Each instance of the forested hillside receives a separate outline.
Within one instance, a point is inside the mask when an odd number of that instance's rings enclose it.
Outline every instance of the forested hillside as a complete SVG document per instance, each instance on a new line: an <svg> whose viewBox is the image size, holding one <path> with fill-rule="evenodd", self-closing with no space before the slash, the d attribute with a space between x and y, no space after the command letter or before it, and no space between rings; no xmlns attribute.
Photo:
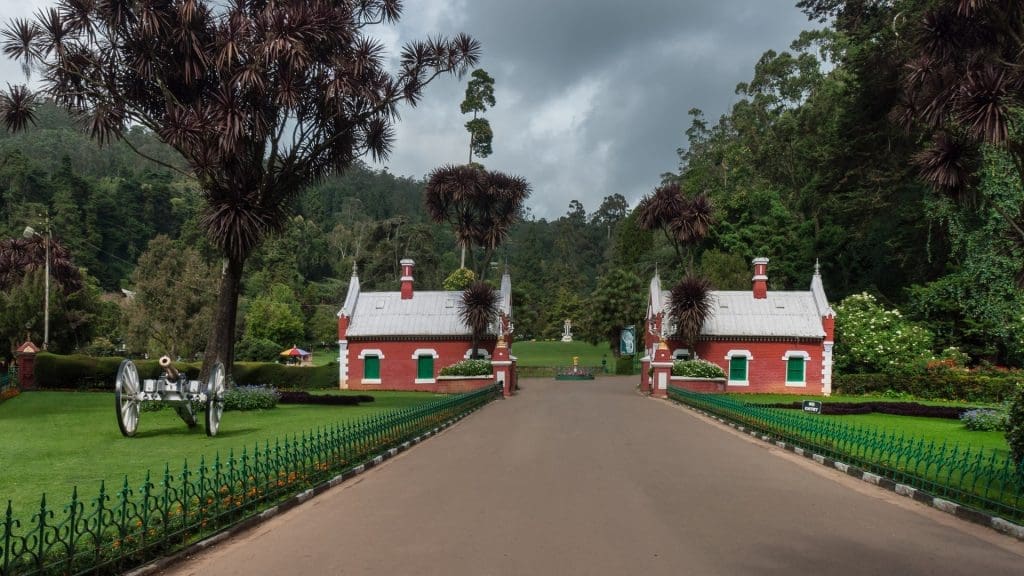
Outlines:
<svg viewBox="0 0 1024 576"><path fill-rule="evenodd" d="M577 334L598 342L643 317L647 280L657 269L667 284L679 278L689 261L719 289L749 289L752 257L768 256L771 289L805 289L818 260L828 294L834 302L865 291L929 332L926 344L934 353L955 345L978 361L1020 366L1024 357L1024 302L1015 283L1022 270L1022 242L1009 241L1023 201L1019 164L1001 147L981 145L968 203L937 192L920 178L920 154L928 133L898 127L893 112L901 101L900 74L910 55L893 26L894 7L877 3L809 1L799 3L814 19L787 52L768 51L752 67L751 79L737 86L738 103L718 119L695 109L657 111L680 125L679 171L659 176L662 185L678 184L684 198L706 193L714 207L713 223L705 239L679 252L667 234L642 224L635 209L639 200L615 194L590 207L574 200L560 217L539 218L527 210L489 266L491 281L506 264L513 274L518 338L556 337L564 318L573 318ZM46 106L29 132L0 135L0 238L21 238L26 224L42 231L47 213L54 238L84 275L83 291L58 290L51 320L53 349L61 352L123 350L191 356L202 350L221 266L200 230L201 199L181 160L150 134L135 128L126 141L99 148L54 106ZM268 357L285 345L332 345L337 311L355 264L364 290L396 290L400 258L415 259L417 289L438 289L460 261L451 228L430 222L422 205L425 182L357 165L344 174L330 177L301 193L289 229L262 246L246 266L238 334L240 358ZM0 254L0 324L8 344L41 333L41 277L37 260L14 260ZM926 1L896 2L909 14L922 10ZM143 160L132 148L157 161Z"/></svg>

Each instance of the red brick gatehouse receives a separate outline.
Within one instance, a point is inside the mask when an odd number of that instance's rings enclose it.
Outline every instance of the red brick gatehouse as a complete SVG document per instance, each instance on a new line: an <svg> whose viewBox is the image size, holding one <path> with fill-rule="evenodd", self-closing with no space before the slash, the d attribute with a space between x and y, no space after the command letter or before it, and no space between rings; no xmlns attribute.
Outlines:
<svg viewBox="0 0 1024 576"><path fill-rule="evenodd" d="M664 366L668 360L698 358L718 364L728 377L721 388L728 392L809 394L831 395L835 312L828 303L817 263L807 291L768 291L767 258L757 258L753 260L754 272L751 291L712 291L712 312L702 329L694 351L677 340L667 337L659 361L657 355L662 335L676 332L668 313L669 291L663 290L658 273L652 278L649 290L645 343L647 356L643 360L641 388L663 396L669 379L651 379L648 369L652 364Z"/></svg>
<svg viewBox="0 0 1024 576"><path fill-rule="evenodd" d="M339 365L339 388L355 390L405 390L447 392L463 392L499 382L512 383L515 371L514 360L511 356L511 281L507 270L503 275L500 287L500 316L477 345L484 358L492 360L495 372L487 378L454 378L438 376L440 369L470 357L472 344L471 330L460 320L461 291L414 291L414 261L403 258L399 292L361 292L357 270L354 270L343 306L338 313ZM499 351L499 335L503 336Z"/></svg>

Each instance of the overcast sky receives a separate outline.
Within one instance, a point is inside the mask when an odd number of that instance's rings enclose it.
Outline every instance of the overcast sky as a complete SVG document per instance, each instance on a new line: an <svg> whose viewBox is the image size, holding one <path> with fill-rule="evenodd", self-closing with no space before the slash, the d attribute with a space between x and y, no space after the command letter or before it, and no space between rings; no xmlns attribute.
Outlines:
<svg viewBox="0 0 1024 576"><path fill-rule="evenodd" d="M497 105L486 114L494 130L493 154L482 162L489 168L520 175L530 181L534 192L528 203L537 217L555 218L564 213L570 201L577 198L592 213L606 195L621 193L632 204L658 184L661 174L678 168L676 149L683 144L689 108L698 107L714 121L736 101L735 84L750 79L755 62L766 49L785 50L802 30L814 27L795 6L796 0L407 0L400 26L379 31L395 57L404 41L440 34L469 33L484 45L480 66L494 76ZM438 165L467 161L468 137L459 108L467 78L435 80L418 107L403 109L395 150L386 165L391 173L421 178ZM47 0L0 0L4 17L28 16ZM23 82L18 65L0 57L0 77L6 84Z"/></svg>

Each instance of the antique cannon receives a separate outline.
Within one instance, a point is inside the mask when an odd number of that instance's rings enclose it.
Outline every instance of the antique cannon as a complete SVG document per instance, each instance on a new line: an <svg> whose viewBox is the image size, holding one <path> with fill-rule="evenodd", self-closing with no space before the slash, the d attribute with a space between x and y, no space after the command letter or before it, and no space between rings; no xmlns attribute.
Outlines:
<svg viewBox="0 0 1024 576"><path fill-rule="evenodd" d="M193 403L205 404L205 423L207 436L216 436L223 411L225 387L225 369L221 362L214 363L204 387L199 380L189 380L186 375L174 367L169 357L163 355L158 362L164 371L159 378L140 380L137 368L130 359L123 360L118 370L115 385L115 398L118 425L122 434L128 437L135 435L139 420L140 408L144 402L157 402L174 407L179 416L190 428L196 425Z"/></svg>

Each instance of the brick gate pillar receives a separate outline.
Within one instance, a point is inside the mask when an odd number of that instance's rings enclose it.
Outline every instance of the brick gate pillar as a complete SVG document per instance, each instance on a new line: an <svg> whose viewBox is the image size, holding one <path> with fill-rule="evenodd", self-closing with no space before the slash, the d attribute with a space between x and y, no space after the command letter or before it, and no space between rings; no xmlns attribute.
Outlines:
<svg viewBox="0 0 1024 576"><path fill-rule="evenodd" d="M648 355L640 359L641 375L640 389L643 394L651 394L651 376L650 372L651 364L651 357Z"/></svg>
<svg viewBox="0 0 1024 576"><path fill-rule="evenodd" d="M514 381L513 366L513 362L509 357L508 349L502 336L498 339L492 359L492 364L495 381L502 383L502 393L504 397L508 397L512 395Z"/></svg>
<svg viewBox="0 0 1024 576"><path fill-rule="evenodd" d="M35 387L34 364L39 348L33 344L29 339L16 349L16 363L18 374L18 385L21 390L28 390Z"/></svg>
<svg viewBox="0 0 1024 576"><path fill-rule="evenodd" d="M653 361L650 363L653 369L653 389L652 394L656 397L664 398L667 397L667 391L670 380L673 363L667 344L662 340L658 345Z"/></svg>

